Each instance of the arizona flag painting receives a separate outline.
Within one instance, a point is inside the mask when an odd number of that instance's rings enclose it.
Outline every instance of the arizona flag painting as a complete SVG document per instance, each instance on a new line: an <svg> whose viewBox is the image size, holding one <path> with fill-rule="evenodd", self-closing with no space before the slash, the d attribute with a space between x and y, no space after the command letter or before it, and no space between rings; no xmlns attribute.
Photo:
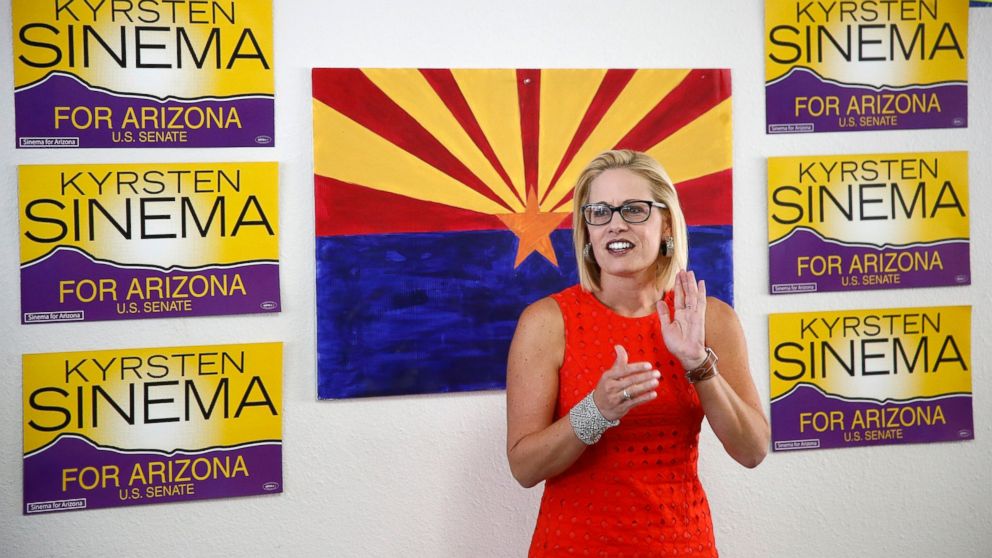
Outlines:
<svg viewBox="0 0 992 558"><path fill-rule="evenodd" d="M528 304L578 282L571 232L572 190L580 171L600 152L618 147L644 151L663 163L675 182L690 230L690 265L707 283L709 293L733 303L731 91L730 70L692 69L379 69L335 68L312 71L313 101L317 308L318 398L327 399L497 389L504 388L507 350L519 315Z"/></svg>

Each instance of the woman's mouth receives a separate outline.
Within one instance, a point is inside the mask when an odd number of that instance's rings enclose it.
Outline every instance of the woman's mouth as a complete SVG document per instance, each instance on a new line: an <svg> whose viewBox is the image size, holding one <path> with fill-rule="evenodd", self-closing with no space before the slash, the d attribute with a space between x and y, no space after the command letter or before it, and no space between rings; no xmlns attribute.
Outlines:
<svg viewBox="0 0 992 558"><path fill-rule="evenodd" d="M606 246L608 252L612 255L622 255L634 248L634 244L628 241L622 240L610 241Z"/></svg>

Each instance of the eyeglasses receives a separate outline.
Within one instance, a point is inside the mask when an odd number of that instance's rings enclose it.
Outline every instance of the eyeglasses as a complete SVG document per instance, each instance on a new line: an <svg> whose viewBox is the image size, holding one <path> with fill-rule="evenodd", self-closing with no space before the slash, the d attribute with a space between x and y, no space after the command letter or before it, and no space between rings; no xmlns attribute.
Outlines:
<svg viewBox="0 0 992 558"><path fill-rule="evenodd" d="M593 226L600 226L608 224L612 219L613 213L619 212L623 220L632 224L642 223L649 219L652 207L667 208L664 203L644 200L631 200L618 207L603 203L594 203L583 205L581 208L584 219L587 224Z"/></svg>

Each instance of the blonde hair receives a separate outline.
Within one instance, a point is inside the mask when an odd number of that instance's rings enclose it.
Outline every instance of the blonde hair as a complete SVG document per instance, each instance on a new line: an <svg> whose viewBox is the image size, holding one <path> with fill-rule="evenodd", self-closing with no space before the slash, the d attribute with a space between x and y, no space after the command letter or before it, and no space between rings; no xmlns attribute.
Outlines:
<svg viewBox="0 0 992 558"><path fill-rule="evenodd" d="M674 253L667 256L658 255L655 262L656 284L663 292L673 289L676 273L680 270L686 269L688 261L688 239L686 222L679 203L677 193L671 180L661 164L646 154L630 150L611 150L600 154L589 163L578 178L573 192L573 239L580 282L585 291L600 291L600 266L584 257L584 249L589 241L589 233L580 208L588 202L592 181L605 171L612 169L625 169L645 178L649 183L653 200L666 204L668 209L657 209L666 212L669 218L674 244Z"/></svg>

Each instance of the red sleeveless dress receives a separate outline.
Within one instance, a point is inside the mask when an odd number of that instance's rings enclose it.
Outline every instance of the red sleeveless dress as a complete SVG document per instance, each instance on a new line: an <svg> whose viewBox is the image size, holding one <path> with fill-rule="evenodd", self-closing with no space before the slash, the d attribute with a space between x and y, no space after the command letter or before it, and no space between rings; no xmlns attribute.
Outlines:
<svg viewBox="0 0 992 558"><path fill-rule="evenodd" d="M657 398L630 411L617 427L607 430L598 443L588 447L576 462L563 473L546 481L529 557L585 556L622 557L717 557L709 505L697 474L698 440L703 412L694 388L684 379L684 371L662 342L658 314L637 318L621 317L576 285L552 296L562 311L565 327L565 357L559 373L559 390L555 418L560 418L593 389L601 376L615 361L614 344L625 346L630 362L650 361L661 374ZM672 293L666 293L665 301L672 313Z"/></svg>

